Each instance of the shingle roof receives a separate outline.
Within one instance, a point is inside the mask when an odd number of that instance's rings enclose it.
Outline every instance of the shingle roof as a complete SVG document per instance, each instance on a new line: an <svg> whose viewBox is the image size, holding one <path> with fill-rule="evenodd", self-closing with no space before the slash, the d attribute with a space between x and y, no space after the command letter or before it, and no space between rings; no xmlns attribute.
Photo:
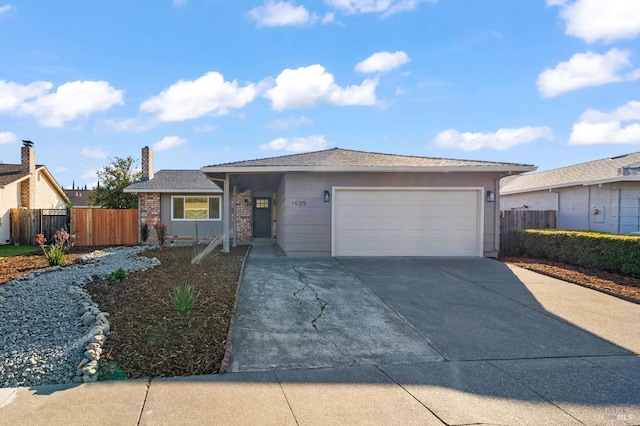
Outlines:
<svg viewBox="0 0 640 426"><path fill-rule="evenodd" d="M161 170L156 173L152 179L135 183L125 188L125 192L197 192L201 193L206 192L222 192L220 188L206 177L200 170Z"/></svg>
<svg viewBox="0 0 640 426"><path fill-rule="evenodd" d="M280 167L398 167L408 167L427 168L431 167L508 166L514 166L533 167L528 165L508 163L500 163L484 161L423 157L359 151L337 148L327 150L245 161L234 162L208 166L204 168Z"/></svg>
<svg viewBox="0 0 640 426"><path fill-rule="evenodd" d="M605 181L630 180L640 180L640 152L625 155L602 159L547 171L507 177L501 180L501 194L525 192L553 188L597 183Z"/></svg>
<svg viewBox="0 0 640 426"><path fill-rule="evenodd" d="M0 186L6 185L21 179L29 175L25 173L22 170L22 166L18 164L0 164ZM45 167L41 165L37 165L36 168L37 169Z"/></svg>
<svg viewBox="0 0 640 426"><path fill-rule="evenodd" d="M64 191L72 206L76 207L83 206L88 206L88 199L91 194L93 190L68 189L64 190Z"/></svg>

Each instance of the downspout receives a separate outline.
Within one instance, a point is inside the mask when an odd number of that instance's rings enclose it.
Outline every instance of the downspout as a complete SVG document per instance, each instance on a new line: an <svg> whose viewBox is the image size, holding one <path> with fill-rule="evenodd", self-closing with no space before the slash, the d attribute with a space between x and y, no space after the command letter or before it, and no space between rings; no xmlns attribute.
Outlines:
<svg viewBox="0 0 640 426"><path fill-rule="evenodd" d="M234 185L233 190L233 200L234 206L232 214L232 221L233 241L233 247L237 247L237 185Z"/></svg>
<svg viewBox="0 0 640 426"><path fill-rule="evenodd" d="M223 239L223 253L230 253L229 241L230 221L230 213L231 201L229 197L230 192L229 189L230 184L229 179L229 174L225 172L224 187L224 199L228 201L224 203L224 214Z"/></svg>
<svg viewBox="0 0 640 426"><path fill-rule="evenodd" d="M494 222L494 250L499 253L500 247L500 205L499 182L501 178L495 180L494 186L494 190L496 195L496 200L494 204L494 213L495 217Z"/></svg>

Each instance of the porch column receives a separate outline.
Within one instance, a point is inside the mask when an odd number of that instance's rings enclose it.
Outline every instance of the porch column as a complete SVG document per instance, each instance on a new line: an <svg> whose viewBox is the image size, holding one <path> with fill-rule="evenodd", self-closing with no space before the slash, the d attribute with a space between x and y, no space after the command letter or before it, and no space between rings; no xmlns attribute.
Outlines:
<svg viewBox="0 0 640 426"><path fill-rule="evenodd" d="M224 192L223 196L224 202L224 211L223 234L223 253L230 253L230 246L229 242L230 230L231 211L230 186L229 174L225 172L224 187Z"/></svg>

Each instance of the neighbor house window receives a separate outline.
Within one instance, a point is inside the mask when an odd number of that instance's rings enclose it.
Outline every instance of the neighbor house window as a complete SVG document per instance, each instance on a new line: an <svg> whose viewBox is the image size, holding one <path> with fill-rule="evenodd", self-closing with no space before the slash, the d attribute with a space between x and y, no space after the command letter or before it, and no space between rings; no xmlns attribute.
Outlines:
<svg viewBox="0 0 640 426"><path fill-rule="evenodd" d="M217 196L212 197L196 196L190 197L174 196L172 199L172 220L221 220L221 198Z"/></svg>

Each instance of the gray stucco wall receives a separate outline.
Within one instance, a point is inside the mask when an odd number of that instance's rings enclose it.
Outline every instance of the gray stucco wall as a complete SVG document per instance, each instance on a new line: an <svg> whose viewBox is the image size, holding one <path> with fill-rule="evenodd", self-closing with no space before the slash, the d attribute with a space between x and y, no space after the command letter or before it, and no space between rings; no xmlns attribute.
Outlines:
<svg viewBox="0 0 640 426"><path fill-rule="evenodd" d="M287 253L303 255L331 255L331 205L333 201L327 203L323 201L323 194L325 190L331 191L333 186L362 186L417 187L484 187L486 191L490 190L496 192L496 180L502 176L497 173L315 173L293 172L285 174L280 190L285 196L278 196L278 242ZM484 256L495 256L498 252L496 233L496 218L499 214L498 201L491 203L484 202Z"/></svg>
<svg viewBox="0 0 640 426"><path fill-rule="evenodd" d="M177 193L175 194L161 194L161 219L163 223L167 224L169 236L176 237L195 237L196 235L200 238L207 237L211 237L223 233L223 220L205 220L193 221L189 220L172 220L171 207L171 196L220 196L221 200L221 217L224 213L223 205L224 201L220 194L187 194Z"/></svg>

